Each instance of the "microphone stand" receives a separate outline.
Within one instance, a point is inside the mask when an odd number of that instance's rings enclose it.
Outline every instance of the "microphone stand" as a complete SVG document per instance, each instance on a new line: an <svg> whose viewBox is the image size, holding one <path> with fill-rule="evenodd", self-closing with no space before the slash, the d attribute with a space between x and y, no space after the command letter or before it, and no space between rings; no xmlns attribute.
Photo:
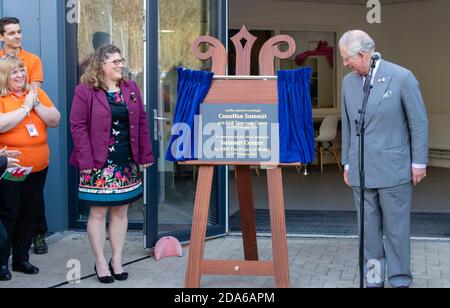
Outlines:
<svg viewBox="0 0 450 308"><path fill-rule="evenodd" d="M357 135L359 138L359 158L360 162L359 166L360 176L360 225L359 258L360 280L360 288L364 289L365 281L365 212L365 192L366 188L365 181L365 133L365 118L368 101L373 87L372 82L374 70L376 66L377 59L372 58L372 62L369 75L366 78L364 85L364 96L362 108L359 112L361 116L359 121L356 121L357 127Z"/></svg>

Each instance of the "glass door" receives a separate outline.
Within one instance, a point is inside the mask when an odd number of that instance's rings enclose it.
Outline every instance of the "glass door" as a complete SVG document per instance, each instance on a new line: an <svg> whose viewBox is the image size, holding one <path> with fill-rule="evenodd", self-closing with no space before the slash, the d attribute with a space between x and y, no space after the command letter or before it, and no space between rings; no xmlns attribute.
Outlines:
<svg viewBox="0 0 450 308"><path fill-rule="evenodd" d="M212 0L152 0L149 4L148 20L149 58L149 65L151 69L149 80L150 97L155 97L149 109L149 114L151 118L154 143L154 150L157 164L149 176L149 204L147 208L147 247L151 247L158 238L165 235L173 235L183 242L189 240L194 208L196 185L197 168L190 166L181 166L165 160L165 156L171 133L177 97L177 67L182 66L197 70L207 70L211 69L211 63L205 63L198 60L193 56L191 45L197 37L204 35L212 35L217 37L219 25L217 17L221 11L220 1ZM226 187L224 178L225 172L221 169L217 169L210 209L208 236L214 236L225 233L226 204L225 206Z"/></svg>

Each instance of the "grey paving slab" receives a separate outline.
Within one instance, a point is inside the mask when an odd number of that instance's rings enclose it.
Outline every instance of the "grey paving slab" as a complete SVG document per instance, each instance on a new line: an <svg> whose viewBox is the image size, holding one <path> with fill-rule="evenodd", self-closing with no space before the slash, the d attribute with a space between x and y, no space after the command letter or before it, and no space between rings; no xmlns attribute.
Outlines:
<svg viewBox="0 0 450 308"><path fill-rule="evenodd" d="M289 238L289 259L292 288L354 288L359 286L358 264L357 257L357 239ZM77 283L67 285L63 288L183 288L189 247L185 246L183 250L184 256L180 258L169 258L158 261L151 257L153 252L143 249L143 236L130 232L124 252L124 262L127 263L146 258L125 267L130 274L130 279L125 282L118 282L109 286L99 284L94 276ZM14 273L12 282L0 282L0 288L47 288L65 282L69 271L69 261L79 262L82 277L93 274L94 257L85 233L64 233L50 238L50 251L48 255L41 256L31 255L31 261L42 270L38 276L30 276ZM415 278L413 288L450 288L450 241L413 240L413 271ZM274 279L270 277L202 277L202 288L275 288ZM206 243L205 255L207 259L243 259L242 238L235 236L211 240ZM262 260L269 260L272 254L271 239L263 237L258 239L259 251ZM108 242L106 248L107 257L111 255Z"/></svg>

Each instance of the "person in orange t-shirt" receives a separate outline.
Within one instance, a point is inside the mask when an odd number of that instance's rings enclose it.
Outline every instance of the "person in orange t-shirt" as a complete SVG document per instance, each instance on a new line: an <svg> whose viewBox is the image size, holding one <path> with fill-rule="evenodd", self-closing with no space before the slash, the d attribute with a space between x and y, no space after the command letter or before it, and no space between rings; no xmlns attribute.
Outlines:
<svg viewBox="0 0 450 308"><path fill-rule="evenodd" d="M37 56L22 49L22 30L20 24L20 20L15 17L4 17L0 19L0 39L3 43L3 48L0 52L0 58L5 56L7 54L16 56L24 62L27 73L27 82L31 84L32 86L41 87L44 80L42 64L41 59ZM37 254L46 254L48 251L48 247L44 237L48 231L47 221L45 214L45 203L43 195L41 198L41 204L36 212L36 225L33 238L34 248L34 252Z"/></svg>
<svg viewBox="0 0 450 308"><path fill-rule="evenodd" d="M24 63L17 57L8 55L0 59L0 148L8 147L9 150L20 151L18 158L22 167L32 167L32 172L23 182L5 181L0 181L0 219L3 223L8 235L7 241L0 249L0 281L7 281L12 279L8 268L8 264L11 248L13 252L13 271L31 275L37 274L39 270L30 263L28 252L30 248L35 225L35 212L39 206L40 198L43 194L49 163L49 147L47 141L47 127L54 128L58 126L60 121L60 114L44 91L40 88L30 87L26 81L26 71Z"/></svg>
<svg viewBox="0 0 450 308"><path fill-rule="evenodd" d="M0 41L3 42L3 48L0 52L0 57L7 55L13 55L19 58L24 62L27 73L27 83L35 86L40 87L44 81L43 68L41 59L36 55L26 51L22 47L22 30L20 24L20 20L14 17L5 17L0 19Z"/></svg>

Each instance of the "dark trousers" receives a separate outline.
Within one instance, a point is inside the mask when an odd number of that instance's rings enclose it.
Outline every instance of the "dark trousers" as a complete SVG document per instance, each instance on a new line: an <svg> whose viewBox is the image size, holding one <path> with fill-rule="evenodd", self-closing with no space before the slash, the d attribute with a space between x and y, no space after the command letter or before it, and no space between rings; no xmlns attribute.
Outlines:
<svg viewBox="0 0 450 308"><path fill-rule="evenodd" d="M41 235L44 236L47 234L48 230L47 222L45 212L45 207L44 192L42 191L40 195L40 199L39 203L37 207L36 218L36 223L34 232L33 236Z"/></svg>
<svg viewBox="0 0 450 308"><path fill-rule="evenodd" d="M2 222L1 221L0 219L0 246L1 248L7 239L7 234Z"/></svg>
<svg viewBox="0 0 450 308"><path fill-rule="evenodd" d="M40 172L30 174L24 182L0 181L0 220L2 221L7 232L8 238L4 244L0 249L0 264L7 265L12 247L13 262L19 263L29 261L29 251L36 225L36 217L40 202L40 198L44 189L48 168Z"/></svg>

